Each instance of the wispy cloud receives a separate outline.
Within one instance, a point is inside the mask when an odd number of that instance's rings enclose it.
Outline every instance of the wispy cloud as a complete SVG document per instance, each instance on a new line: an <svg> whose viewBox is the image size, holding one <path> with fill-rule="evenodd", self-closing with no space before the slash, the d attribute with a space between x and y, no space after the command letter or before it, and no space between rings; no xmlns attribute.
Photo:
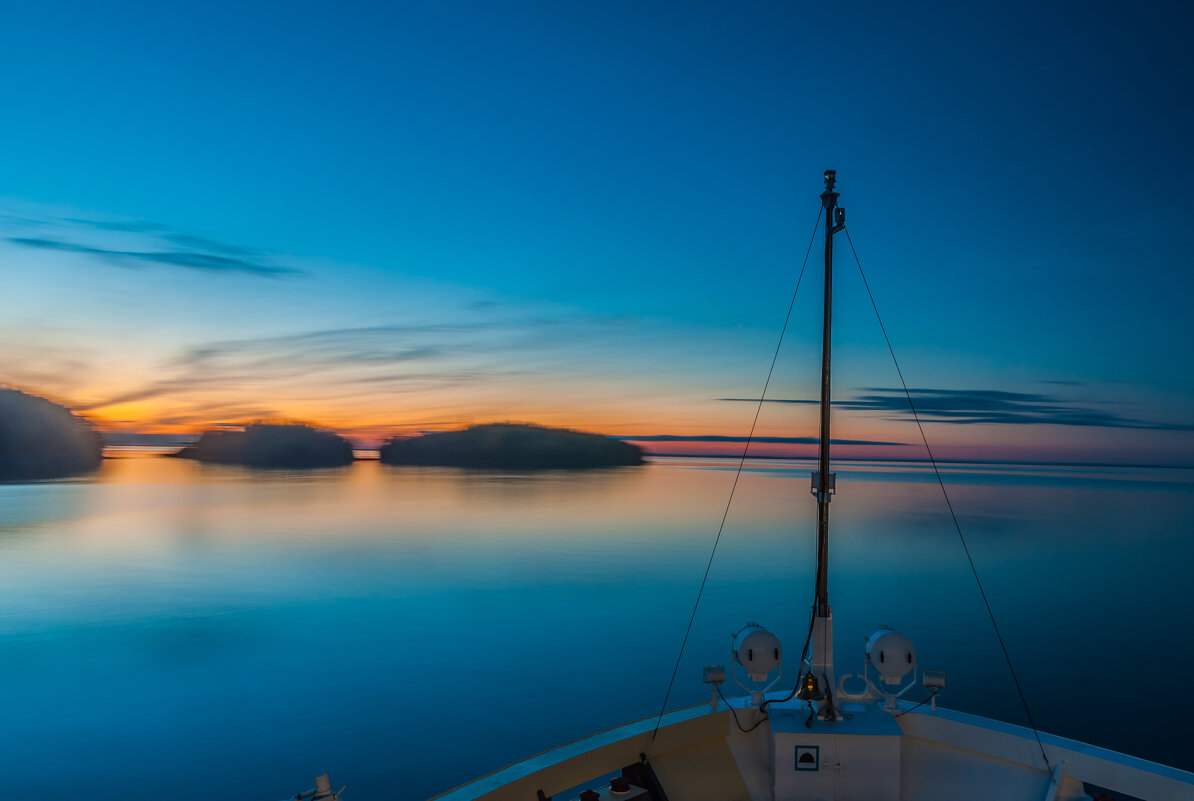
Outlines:
<svg viewBox="0 0 1194 801"><path fill-rule="evenodd" d="M212 273L241 274L271 278L303 275L304 270L278 264L265 252L174 229L156 222L94 219L45 215L2 213L0 219L11 235L6 237L8 242L26 248L67 253L93 258L124 267L167 267Z"/></svg>
<svg viewBox="0 0 1194 801"><path fill-rule="evenodd" d="M0 340L5 344L0 350L0 385L7 385L36 394L49 395L59 402L67 402L78 397L81 389L102 373L103 353L92 344L83 342L70 345L33 339L25 331L16 329L9 325L0 325Z"/></svg>
<svg viewBox="0 0 1194 801"><path fill-rule="evenodd" d="M537 318L438 325L394 325L312 330L273 336L212 341L186 348L157 367L154 380L89 402L82 409L92 411L150 399L167 399L168 405L186 410L163 423L230 417L229 398L319 401L342 400L348 407L366 397L475 386L533 375L542 353L573 337L569 325L561 321Z"/></svg>
<svg viewBox="0 0 1194 801"><path fill-rule="evenodd" d="M1178 431L1194 430L1193 424L1157 422L1134 418L1054 395L978 389L911 388L909 392L921 419L928 422L960 424L1052 425ZM850 399L832 402L834 407L856 411L888 413L887 419L898 419L909 413L908 399L902 388L868 387ZM816 399L765 399L767 403L816 404ZM759 403L758 399L722 397L722 401ZM1071 385L1064 382L1053 382L1062 385Z"/></svg>
<svg viewBox="0 0 1194 801"><path fill-rule="evenodd" d="M153 232L164 232L170 230L165 226L157 223L145 221L125 221L105 220L68 217L60 219L61 221L72 225L108 231L140 233Z"/></svg>
<svg viewBox="0 0 1194 801"><path fill-rule="evenodd" d="M746 436L697 435L692 436L678 435L655 435L639 436L627 435L613 438L625 440L644 442L693 442L716 443L744 443L748 441ZM813 437L754 436L748 440L753 443L772 444L819 444L819 438ZM830 443L837 445L892 446L907 445L901 442L847 439L834 439Z"/></svg>
<svg viewBox="0 0 1194 801"><path fill-rule="evenodd" d="M812 405L818 404L819 400L807 399L795 399L767 398L762 400L764 403L787 404ZM730 402L759 403L761 399L755 398L718 398L717 401ZM836 406L840 403L835 401L832 405Z"/></svg>
<svg viewBox="0 0 1194 801"><path fill-rule="evenodd" d="M410 376L407 372L393 373L394 366L412 363L448 363L455 357L533 348L544 345L563 333L564 326L560 321L543 319L524 319L513 321L482 321L452 324L390 325L321 329L262 337L215 341L190 348L178 355L172 366L199 373L259 375L261 370L278 374L309 374L313 370L331 370L340 372L354 368L368 368L369 372L356 374L356 378L376 381L385 375ZM382 366L388 372L380 374L371 371Z"/></svg>
<svg viewBox="0 0 1194 801"><path fill-rule="evenodd" d="M163 250L127 250L102 248L59 239L23 237L10 237L8 241L27 247L73 253L98 257L124 266L135 265L152 265L176 267L211 272L243 273L266 277L277 277L301 274L299 270L265 264L246 255L230 255L228 251L215 253L193 247L189 249Z"/></svg>
<svg viewBox="0 0 1194 801"><path fill-rule="evenodd" d="M249 257L262 257L262 251L217 241L204 237L175 232L163 233L161 237L181 246L212 252L237 255Z"/></svg>

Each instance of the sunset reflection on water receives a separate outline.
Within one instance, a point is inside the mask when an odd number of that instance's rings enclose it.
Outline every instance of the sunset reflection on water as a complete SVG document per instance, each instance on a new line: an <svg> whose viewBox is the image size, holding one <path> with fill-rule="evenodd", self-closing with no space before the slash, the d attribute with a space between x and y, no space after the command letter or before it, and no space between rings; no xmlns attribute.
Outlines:
<svg viewBox="0 0 1194 801"><path fill-rule="evenodd" d="M0 487L0 680L7 689L4 749L12 792L48 797L207 797L212 771L245 796L282 797L325 769L366 798L401 780L409 797L421 797L577 736L652 714L657 710L736 469L734 460L662 459L641 468L525 473L389 467L374 461L311 472L251 471L133 453L108 460L93 479ZM1187 588L1194 492L1191 471L947 465L945 481L1036 716L1044 729L1187 768L1193 766L1173 730L1193 710L1187 700L1137 698L1138 715L1109 717L1095 700L1127 654L1144 677L1194 657L1177 633L1194 611ZM831 580L839 672L856 671L863 637L880 624L896 626L916 642L922 666L949 671L943 705L1020 722L1023 716L934 476L921 464L843 463L832 509ZM759 459L744 470L679 676L673 706L703 701L700 665L725 662L731 632L748 620L762 622L794 649L802 639L812 588L813 518L807 463ZM111 774L121 765L121 781L94 786L93 776Z"/></svg>

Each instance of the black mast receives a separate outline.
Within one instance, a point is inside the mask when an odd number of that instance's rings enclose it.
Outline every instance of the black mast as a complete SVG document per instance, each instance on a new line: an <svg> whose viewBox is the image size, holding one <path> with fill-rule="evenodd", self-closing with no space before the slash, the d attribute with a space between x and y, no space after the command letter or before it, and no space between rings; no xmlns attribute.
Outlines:
<svg viewBox="0 0 1194 801"><path fill-rule="evenodd" d="M826 189L820 196L825 210L825 243L824 258L825 268L822 367L821 376L819 453L819 469L814 475L814 491L818 501L817 554L815 617L828 617L830 611L827 586L829 503L835 488L835 476L829 472L830 462L830 408L831 313L832 299L832 257L833 235L844 226L844 209L836 207L839 194L834 191L836 170L826 170L824 174Z"/></svg>

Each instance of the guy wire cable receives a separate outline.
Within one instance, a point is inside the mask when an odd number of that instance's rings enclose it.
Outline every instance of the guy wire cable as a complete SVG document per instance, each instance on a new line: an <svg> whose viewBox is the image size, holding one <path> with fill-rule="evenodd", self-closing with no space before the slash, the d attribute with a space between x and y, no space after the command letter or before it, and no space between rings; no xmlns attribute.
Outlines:
<svg viewBox="0 0 1194 801"><path fill-rule="evenodd" d="M1047 769L1051 771L1052 767L1046 753L1026 698L1013 665L1011 658L997 623L991 606L982 584L974 562L923 428L921 421L897 360L891 343L851 238L848 228L844 228L861 277L866 291L895 367L938 483L940 487L967 559L1014 683Z"/></svg>
<svg viewBox="0 0 1194 801"><path fill-rule="evenodd" d="M748 436L741 455L715 539L681 644L669 682L649 743L653 744L659 729L678 671L715 555L728 515L767 392L794 306L814 240L821 221L821 208L818 207L817 217L802 266L790 301L762 391L760 395Z"/></svg>

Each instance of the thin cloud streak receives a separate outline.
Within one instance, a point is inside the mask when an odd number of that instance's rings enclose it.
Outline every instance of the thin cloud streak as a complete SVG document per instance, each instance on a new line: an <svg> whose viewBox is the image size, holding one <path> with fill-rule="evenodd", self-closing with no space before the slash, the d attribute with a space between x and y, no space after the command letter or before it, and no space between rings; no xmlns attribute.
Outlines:
<svg viewBox="0 0 1194 801"><path fill-rule="evenodd" d="M60 239L21 237L9 237L7 241L27 247L93 256L124 266L131 264L144 264L176 267L207 272L240 273L272 278L300 275L301 271L292 268L267 265L236 254L206 252L199 250L157 251L117 250L85 245Z"/></svg>
<svg viewBox="0 0 1194 801"><path fill-rule="evenodd" d="M80 405L80 410L93 412L122 405L155 400L176 411L159 418L159 423L201 422L204 417L229 416L222 411L232 398L272 398L271 403L320 403L346 410L377 404L365 399L430 392L449 388L474 393L483 388L559 370L551 364L553 350L583 335L571 322L541 318L496 320L451 324L395 325L323 329L271 336L205 342L185 349L155 369L156 379Z"/></svg>
<svg viewBox="0 0 1194 801"><path fill-rule="evenodd" d="M170 267L210 273L241 274L272 278L308 275L304 270L272 263L268 253L261 250L222 242L203 236L176 230L160 223L137 220L110 220L60 216L53 214L22 214L0 213L0 219L8 230L7 242L26 248L75 254L128 268L143 266ZM36 229L23 233L19 229Z"/></svg>
<svg viewBox="0 0 1194 801"><path fill-rule="evenodd" d="M624 435L612 437L621 440L644 442L691 442L714 443L743 443L747 442L769 444L819 444L819 438L806 436L800 437L765 436L746 437L741 436L699 435L688 436L680 435L649 435L645 436ZM889 446L903 446L909 443L886 441L839 439L830 439L831 444L840 445Z"/></svg>
<svg viewBox="0 0 1194 801"><path fill-rule="evenodd" d="M1094 408L1063 398L1046 394L977 389L962 390L931 388L910 388L908 392L911 396L919 417L927 422L967 425L984 424L1011 425L1052 425L1167 431L1194 431L1194 425L1148 421ZM907 396L901 388L867 387L851 399L832 402L834 407L853 411L895 413L886 420L899 420L910 412ZM763 399L767 403L813 405L819 401L806 399ZM759 399L720 397L719 401L759 403Z"/></svg>
<svg viewBox="0 0 1194 801"><path fill-rule="evenodd" d="M788 404L815 405L819 403L819 400L799 399L766 398L761 401L767 403ZM725 402L736 402L759 403L761 399L755 398L718 398L714 400ZM832 405L836 406L841 404L835 400Z"/></svg>

